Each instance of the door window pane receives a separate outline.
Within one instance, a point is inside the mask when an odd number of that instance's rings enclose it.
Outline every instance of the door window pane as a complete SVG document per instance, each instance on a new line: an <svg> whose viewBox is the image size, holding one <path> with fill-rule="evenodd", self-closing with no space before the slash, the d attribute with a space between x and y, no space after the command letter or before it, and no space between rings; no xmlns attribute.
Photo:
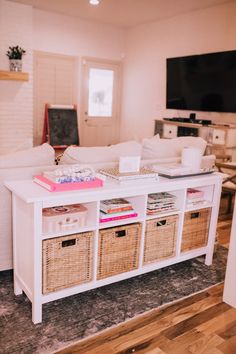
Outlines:
<svg viewBox="0 0 236 354"><path fill-rule="evenodd" d="M111 70L97 69L91 68L89 71L89 94L88 101L89 99L88 106L88 116L93 117L112 117L112 110L113 90L114 72Z"/></svg>

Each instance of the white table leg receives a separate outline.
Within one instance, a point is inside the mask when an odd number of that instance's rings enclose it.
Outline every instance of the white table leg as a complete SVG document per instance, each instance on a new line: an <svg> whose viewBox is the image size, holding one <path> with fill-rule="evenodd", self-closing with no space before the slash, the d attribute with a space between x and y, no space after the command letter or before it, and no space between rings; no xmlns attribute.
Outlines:
<svg viewBox="0 0 236 354"><path fill-rule="evenodd" d="M213 252L211 251L212 252L208 252L206 255L205 259L205 263L208 267L209 266L212 264L213 256Z"/></svg>
<svg viewBox="0 0 236 354"><path fill-rule="evenodd" d="M34 324L42 322L42 242L41 238L42 234L42 203L38 202L39 203L34 203L34 223L33 227L34 227L33 250L34 254L33 275L33 288L32 309L32 320Z"/></svg>
<svg viewBox="0 0 236 354"><path fill-rule="evenodd" d="M212 208L209 228L208 241L208 247L205 259L205 264L209 266L212 264L213 259L214 249L216 234L218 217L220 201L221 193L221 183L219 183L214 186L214 195L215 193L214 201L215 199L214 205Z"/></svg>
<svg viewBox="0 0 236 354"><path fill-rule="evenodd" d="M41 323L42 321L42 305L43 304L39 303L32 302L32 321L34 324Z"/></svg>
<svg viewBox="0 0 236 354"><path fill-rule="evenodd" d="M19 285L15 275L14 273L14 293L17 297L17 295L21 295L23 292L20 286Z"/></svg>

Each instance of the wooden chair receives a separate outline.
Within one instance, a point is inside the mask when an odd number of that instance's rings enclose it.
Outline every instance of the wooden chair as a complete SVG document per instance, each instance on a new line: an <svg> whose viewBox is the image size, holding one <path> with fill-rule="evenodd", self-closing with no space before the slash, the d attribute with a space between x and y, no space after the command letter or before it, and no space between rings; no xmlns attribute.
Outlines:
<svg viewBox="0 0 236 354"><path fill-rule="evenodd" d="M228 154L221 154L221 155L219 154L214 155L216 156L216 162L222 163L227 162L232 162L232 156Z"/></svg>
<svg viewBox="0 0 236 354"><path fill-rule="evenodd" d="M232 209L232 204L233 198L236 192L236 162L227 161L225 162L216 162L216 166L218 169L218 171L228 175L224 178L222 186L222 191L226 193L228 197L228 202L227 213L231 213Z"/></svg>

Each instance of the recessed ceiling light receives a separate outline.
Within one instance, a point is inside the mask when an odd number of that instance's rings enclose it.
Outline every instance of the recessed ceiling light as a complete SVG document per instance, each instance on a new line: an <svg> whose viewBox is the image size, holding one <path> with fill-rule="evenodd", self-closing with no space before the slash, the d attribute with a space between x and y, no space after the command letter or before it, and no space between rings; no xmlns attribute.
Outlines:
<svg viewBox="0 0 236 354"><path fill-rule="evenodd" d="M100 1L98 0L89 0L90 4L93 5L98 5Z"/></svg>

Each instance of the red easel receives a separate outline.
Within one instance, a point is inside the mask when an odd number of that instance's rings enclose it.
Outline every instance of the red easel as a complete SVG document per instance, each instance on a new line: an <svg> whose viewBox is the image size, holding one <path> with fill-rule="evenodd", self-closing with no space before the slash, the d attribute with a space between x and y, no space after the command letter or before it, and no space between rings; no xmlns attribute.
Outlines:
<svg viewBox="0 0 236 354"><path fill-rule="evenodd" d="M50 107L50 105L49 104L45 104L44 121L43 127L42 140L41 144L46 143L44 142L49 142L48 140L49 136L48 129L49 131L48 120L48 110Z"/></svg>

